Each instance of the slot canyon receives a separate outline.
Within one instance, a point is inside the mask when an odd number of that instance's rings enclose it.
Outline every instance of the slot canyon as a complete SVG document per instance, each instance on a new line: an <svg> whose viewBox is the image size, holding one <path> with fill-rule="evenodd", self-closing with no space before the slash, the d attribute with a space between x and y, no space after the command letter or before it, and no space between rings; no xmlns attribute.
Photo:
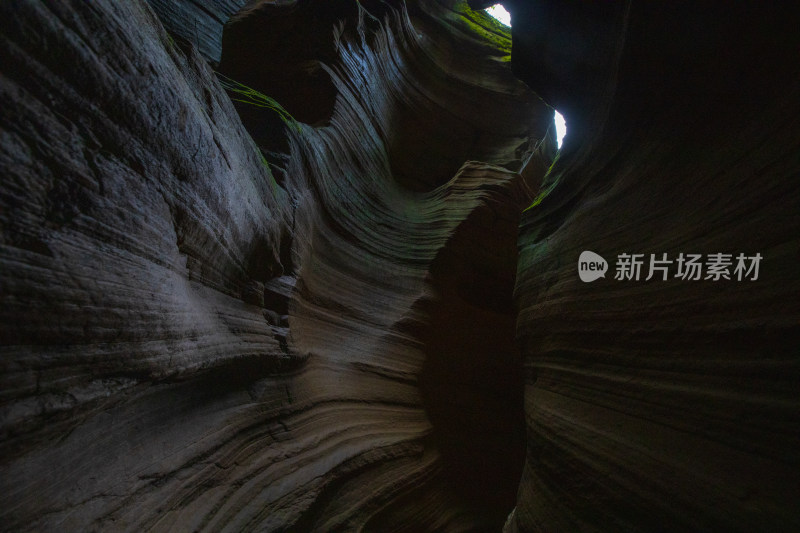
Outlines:
<svg viewBox="0 0 800 533"><path fill-rule="evenodd" d="M800 30L800 10L789 2L504 0L512 26L489 17L483 0L3 0L0 11L0 530L58 532L144 531L375 532L800 532ZM569 129L561 147L553 118L558 109Z"/></svg>

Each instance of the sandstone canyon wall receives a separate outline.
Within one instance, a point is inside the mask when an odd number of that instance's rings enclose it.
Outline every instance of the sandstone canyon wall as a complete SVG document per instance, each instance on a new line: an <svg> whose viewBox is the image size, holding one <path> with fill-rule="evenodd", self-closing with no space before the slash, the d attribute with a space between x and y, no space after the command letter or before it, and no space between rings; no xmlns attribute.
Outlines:
<svg viewBox="0 0 800 533"><path fill-rule="evenodd" d="M515 52L527 53L514 70L580 126L546 179L536 205L523 214L516 294L519 310L517 334L525 357L528 454L512 531L792 531L798 528L798 478L800 311L798 264L800 256L800 146L799 37L791 27L796 8L716 3L686 4L633 2L618 12L593 5L509 2L517 21L548 20L548 30L514 39ZM608 278L585 285L576 276L577 256L589 249L611 260L624 253L677 259L681 253L763 256L758 280L691 281L660 276L641 282ZM617 50L616 58L583 53L572 58L543 42L571 41L575 50Z"/></svg>
<svg viewBox="0 0 800 533"><path fill-rule="evenodd" d="M514 18L513 36L478 10L482 3L450 0L145 1L15 0L0 4L0 207L0 362L0 524L8 531L790 531L800 528L799 432L800 226L800 83L791 9L777 8L507 1ZM580 282L576 269L578 254L587 248L612 259L619 253L759 253L764 256L758 281L614 281ZM571 132L556 152L551 104L566 113ZM247 86L276 99L287 114L248 103Z"/></svg>

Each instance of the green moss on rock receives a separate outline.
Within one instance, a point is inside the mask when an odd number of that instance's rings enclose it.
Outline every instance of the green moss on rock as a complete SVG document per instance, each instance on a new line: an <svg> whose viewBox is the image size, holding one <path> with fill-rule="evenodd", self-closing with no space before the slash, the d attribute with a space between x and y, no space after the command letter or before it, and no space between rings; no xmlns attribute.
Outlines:
<svg viewBox="0 0 800 533"><path fill-rule="evenodd" d="M454 7L455 11L461 15L461 19L471 32L475 34L478 39L484 41L489 45L499 51L505 56L511 54L511 39L510 28L504 25L492 17L483 10L474 10L470 8L465 0L460 0Z"/></svg>

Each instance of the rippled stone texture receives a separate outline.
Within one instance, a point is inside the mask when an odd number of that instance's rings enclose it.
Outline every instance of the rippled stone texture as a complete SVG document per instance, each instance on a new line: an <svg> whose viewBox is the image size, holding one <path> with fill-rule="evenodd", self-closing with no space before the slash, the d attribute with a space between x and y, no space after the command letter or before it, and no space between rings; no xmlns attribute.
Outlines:
<svg viewBox="0 0 800 533"><path fill-rule="evenodd" d="M221 59L223 28L226 22L246 4L249 0L147 0L170 34L192 43L200 54L213 63L217 63Z"/></svg>
<svg viewBox="0 0 800 533"><path fill-rule="evenodd" d="M794 9L771 6L631 3L626 12L593 17L598 6L510 2L516 43L539 43L556 33L570 35L579 49L587 43L617 53L591 68L579 62L558 65L565 55L549 48L530 49L514 69L535 91L553 96L564 109L569 129L562 154L545 180L539 200L522 218L516 297L520 307L517 331L525 356L528 454L517 507L506 531L795 531L799 528L800 404L796 386L800 381L800 278L800 190L797 179L800 168L800 101ZM614 262L619 253L667 254L674 259L681 253L763 255L758 281L614 281ZM606 279L584 285L577 276L578 255L592 249L613 263ZM534 24L536 17L557 21L546 30ZM602 73L602 81L588 93L584 87Z"/></svg>
<svg viewBox="0 0 800 533"><path fill-rule="evenodd" d="M800 429L799 369L800 83L794 8L751 4L595 3L506 0L514 21L513 54L502 30L458 0L249 1L219 37L223 23L244 1L18 1L0 2L0 342L0 519L4 529L36 531L500 531L796 531ZM614 258L621 253L760 253L763 257L758 281L614 281ZM231 102L206 60L225 74L274 97L303 123L289 128L271 111ZM586 285L577 278L577 257L588 248L613 262L608 277ZM550 110L531 89L566 115L570 132L555 162Z"/></svg>
<svg viewBox="0 0 800 533"><path fill-rule="evenodd" d="M512 341L514 318L512 299L519 213L530 201L552 154L551 111L509 71L507 38L462 3L347 3L344 18L320 10L313 31L329 29L326 54L312 72L325 74L335 99L326 116L297 130L274 124L284 142L258 149L253 142L276 138L245 127L258 122L245 105L236 110L206 63L181 39L173 40L144 1L50 2L32 1L1 3L2 193L2 386L0 513L4 527L16 530L297 530L499 530L513 506L524 454L520 361ZM319 2L250 6L230 29L245 39L249 22L278 11L320 6ZM241 79L261 90L257 75L284 46L304 45L300 39L270 43L247 64L255 79ZM186 21L165 19L174 32ZM301 101L285 103L293 113Z"/></svg>

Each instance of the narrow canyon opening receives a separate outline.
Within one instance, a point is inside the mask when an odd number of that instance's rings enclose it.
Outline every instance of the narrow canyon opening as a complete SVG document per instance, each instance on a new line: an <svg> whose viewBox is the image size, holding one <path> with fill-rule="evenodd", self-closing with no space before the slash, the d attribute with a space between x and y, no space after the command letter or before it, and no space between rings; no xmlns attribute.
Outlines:
<svg viewBox="0 0 800 533"><path fill-rule="evenodd" d="M502 4L499 3L486 8L486 12L491 16L503 24L509 27L511 26L511 18L510 13L506 10Z"/></svg>
<svg viewBox="0 0 800 533"><path fill-rule="evenodd" d="M556 140L558 148L562 148L563 140L567 133L567 128L565 119L563 115L556 110L554 112L554 120L556 131Z"/></svg>

